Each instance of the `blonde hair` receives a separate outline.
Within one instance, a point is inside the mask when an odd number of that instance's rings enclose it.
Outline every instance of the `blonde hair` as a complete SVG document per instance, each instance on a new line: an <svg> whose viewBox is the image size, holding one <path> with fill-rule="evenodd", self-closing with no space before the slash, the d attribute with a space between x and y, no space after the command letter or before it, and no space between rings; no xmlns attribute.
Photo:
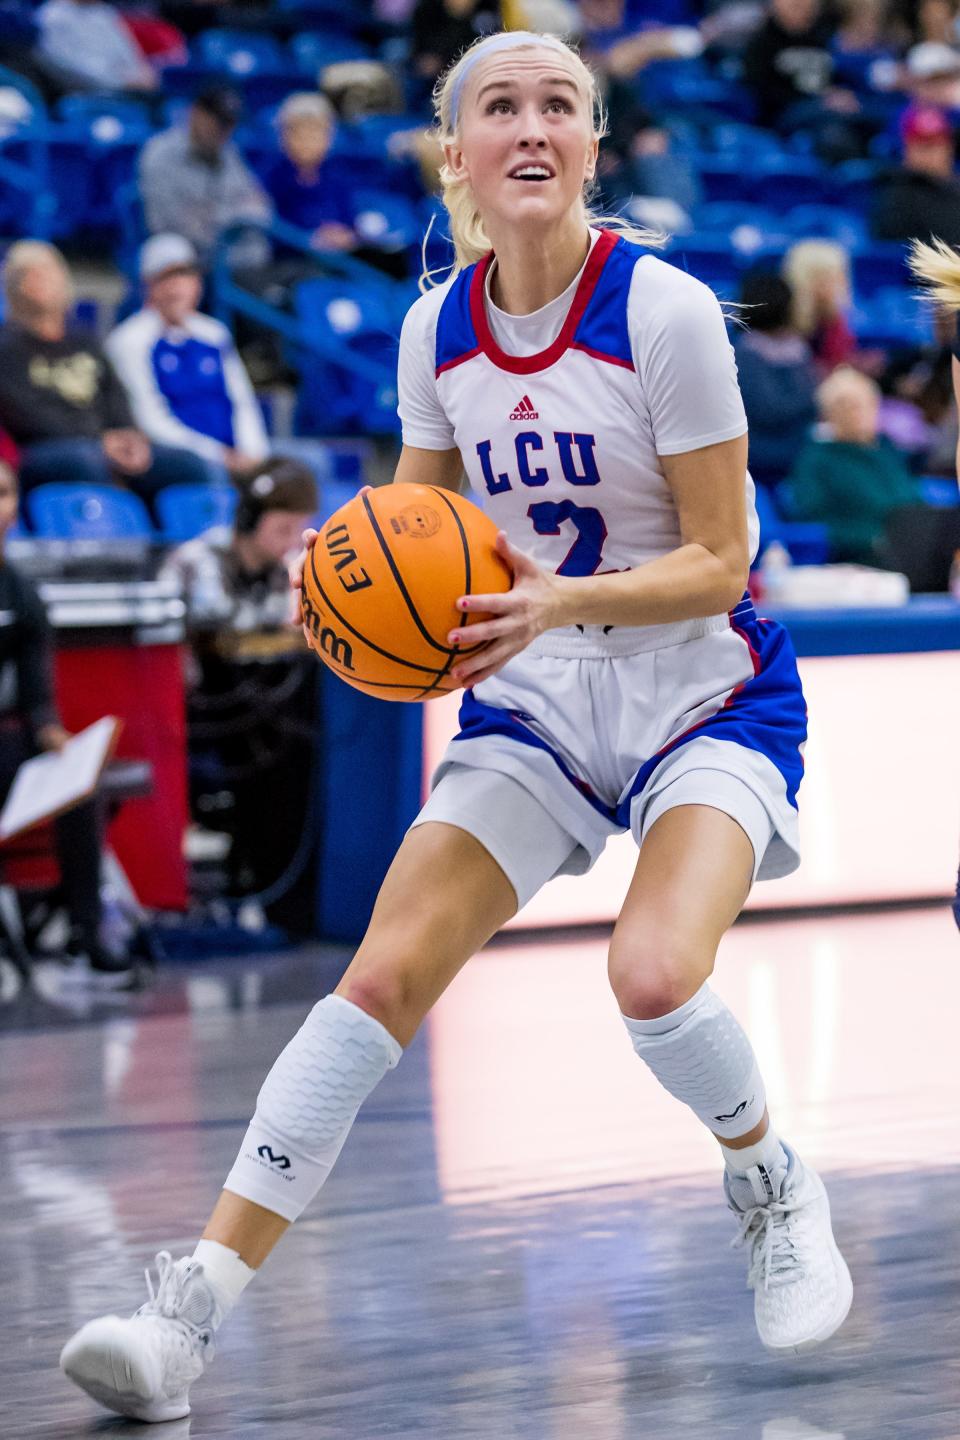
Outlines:
<svg viewBox="0 0 960 1440"><path fill-rule="evenodd" d="M8 251L3 266L3 287L8 307L13 312L17 311L23 278L35 266L53 262L59 267L70 282L70 272L64 257L56 247L44 241L24 240L13 244Z"/></svg>
<svg viewBox="0 0 960 1440"><path fill-rule="evenodd" d="M845 248L833 240L811 239L798 242L789 248L783 262L782 275L793 291L793 316L796 327L805 336L812 335L817 328L818 320L817 307L813 290L814 282L825 274L835 274L843 279L848 297L850 290L850 272L849 259Z"/></svg>
<svg viewBox="0 0 960 1440"><path fill-rule="evenodd" d="M827 416L838 399L852 390L866 391L878 401L881 394L880 388L873 379L850 365L840 365L818 386L815 395L816 401L821 414Z"/></svg>
<svg viewBox="0 0 960 1440"><path fill-rule="evenodd" d="M914 275L926 289L926 300L954 311L960 309L960 253L935 236L929 244L914 240L906 261Z"/></svg>
<svg viewBox="0 0 960 1440"><path fill-rule="evenodd" d="M449 218L450 236L456 257L449 271L430 271L425 263L427 236L423 244L424 266L419 285L422 292L441 282L433 277L453 275L484 257L493 247L484 230L478 205L467 180L455 178L445 161L440 169L441 197ZM453 142L460 132L462 105L454 106L463 87L465 73L483 58L487 48L497 53L503 32L476 40L440 78L434 90L435 126L432 133L441 145ZM529 32L514 32L518 41L510 50L544 47L555 53L562 51L569 55L574 71L582 81L590 99L594 140L600 140L607 134L606 117L597 79L574 47L552 36ZM661 248L667 241L663 234L634 225L624 217L597 213L588 204L590 186L584 188L584 216L587 224L613 230L632 242L652 248Z"/></svg>

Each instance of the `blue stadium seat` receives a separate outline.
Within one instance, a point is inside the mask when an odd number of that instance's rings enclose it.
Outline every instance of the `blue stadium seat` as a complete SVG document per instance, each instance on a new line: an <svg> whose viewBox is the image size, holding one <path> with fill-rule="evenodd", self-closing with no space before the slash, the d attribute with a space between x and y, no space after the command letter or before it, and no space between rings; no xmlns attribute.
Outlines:
<svg viewBox="0 0 960 1440"><path fill-rule="evenodd" d="M706 156L699 165L699 175L706 202L731 202L750 203L754 198L755 182L751 169L738 158ZM771 200L769 205L774 206L776 202Z"/></svg>
<svg viewBox="0 0 960 1440"><path fill-rule="evenodd" d="M282 44L273 36L265 33L223 29L212 29L200 33L192 47L192 59L201 65L240 81L256 75L291 73L295 72L290 55Z"/></svg>
<svg viewBox="0 0 960 1440"><path fill-rule="evenodd" d="M883 349L909 348L932 343L932 313L916 293L901 287L884 287L865 298L860 298L852 317L852 326L860 345L866 348L876 347Z"/></svg>
<svg viewBox="0 0 960 1440"><path fill-rule="evenodd" d="M741 264L732 247L728 236L723 234L716 235L679 236L665 253L665 258L730 299L734 296L738 288L741 272Z"/></svg>
<svg viewBox="0 0 960 1440"><path fill-rule="evenodd" d="M155 502L156 511L160 520L163 540L176 544L193 538L214 526L232 524L237 505L238 492L232 484L182 484L169 486L158 493Z"/></svg>
<svg viewBox="0 0 960 1440"><path fill-rule="evenodd" d="M369 24L371 7L368 0L275 0L275 10L285 17L296 17L306 28L345 31L358 30Z"/></svg>
<svg viewBox="0 0 960 1440"><path fill-rule="evenodd" d="M760 559L765 548L770 544L776 542L784 546L795 564L825 564L829 559L829 543L827 526L817 522L795 522L784 517L777 499L784 486L778 487L777 495L767 486L757 484L755 501L760 525Z"/></svg>
<svg viewBox="0 0 960 1440"><path fill-rule="evenodd" d="M874 242L863 249L854 252L851 258L854 294L858 301L867 300L882 289L902 289L913 283L905 262L906 248L899 244Z"/></svg>
<svg viewBox="0 0 960 1440"><path fill-rule="evenodd" d="M66 124L101 143L111 143L128 136L142 138L153 130L148 111L142 103L130 98L98 93L77 93L62 97L56 108L57 117Z"/></svg>
<svg viewBox="0 0 960 1440"><path fill-rule="evenodd" d="M755 115L755 102L750 92L738 82L713 74L701 60L657 60L643 71L643 94L645 101L655 109L674 108L690 113L699 110L718 113L742 121L751 121Z"/></svg>
<svg viewBox="0 0 960 1440"><path fill-rule="evenodd" d="M875 160L852 160L836 167L830 176L833 195L840 204L865 216L869 216L876 199L878 185L890 169L889 163Z"/></svg>
<svg viewBox="0 0 960 1440"><path fill-rule="evenodd" d="M352 193L353 223L358 234L367 245L390 252L400 251L420 242L421 236L420 221L415 205L404 196L387 191L358 189Z"/></svg>
<svg viewBox="0 0 960 1440"><path fill-rule="evenodd" d="M190 59L186 65L166 67L163 81L164 91L171 100L188 99L208 84L227 82L241 89L248 107L253 110L281 100L294 89L303 86L303 75L285 46L271 34L220 29L203 32L192 44Z"/></svg>
<svg viewBox="0 0 960 1440"><path fill-rule="evenodd" d="M769 207L734 201L710 201L698 207L694 215L697 231L707 233L730 233L742 226L751 226L762 232L779 233L783 227L782 219L775 210Z"/></svg>
<svg viewBox="0 0 960 1440"><path fill-rule="evenodd" d="M33 531L38 538L65 540L127 540L150 541L155 538L148 512L142 500L130 492L112 488L65 482L41 485L26 495L25 506Z"/></svg>
<svg viewBox="0 0 960 1440"><path fill-rule="evenodd" d="M297 67L306 76L314 79L322 68L328 65L345 61L372 59L372 50L364 42L352 36L341 33L326 31L299 33L291 39L290 50Z"/></svg>
<svg viewBox="0 0 960 1440"><path fill-rule="evenodd" d="M851 251L869 243L865 219L855 211L841 209L834 205L824 204L804 204L794 207L784 218L784 225L797 239L814 237L832 239Z"/></svg>
<svg viewBox="0 0 960 1440"><path fill-rule="evenodd" d="M62 98L57 106L58 121L50 127L51 176L58 204L54 225L56 235L65 236L91 229L116 234L122 226L116 203L117 193L134 180L139 152L154 130L147 109L138 100L106 94L75 94Z"/></svg>
<svg viewBox="0 0 960 1440"><path fill-rule="evenodd" d="M955 508L960 506L960 487L955 479L938 476L923 476L919 481L922 497L925 503L936 508Z"/></svg>
<svg viewBox="0 0 960 1440"><path fill-rule="evenodd" d="M760 156L777 156L785 153L782 140L777 134L754 125L733 121L726 121L711 126L705 139L711 153L725 158L748 157L751 161Z"/></svg>
<svg viewBox="0 0 960 1440"><path fill-rule="evenodd" d="M821 203L830 196L830 187L822 167L817 161L798 156L782 155L758 157L752 166L751 198L760 203L775 207L782 213L800 205Z"/></svg>
<svg viewBox="0 0 960 1440"><path fill-rule="evenodd" d="M399 324L384 302L383 287L368 287L330 279L311 279L296 286L294 294L296 315L314 350L303 366L297 416L298 433L328 434L357 433L396 434L400 428L396 412L396 357L399 339Z"/></svg>

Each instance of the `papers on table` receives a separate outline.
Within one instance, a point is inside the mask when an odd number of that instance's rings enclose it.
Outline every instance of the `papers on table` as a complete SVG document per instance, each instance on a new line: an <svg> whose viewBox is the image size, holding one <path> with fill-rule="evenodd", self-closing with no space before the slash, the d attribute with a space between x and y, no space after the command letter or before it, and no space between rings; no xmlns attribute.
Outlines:
<svg viewBox="0 0 960 1440"><path fill-rule="evenodd" d="M21 764L0 815L0 841L5 840L70 809L90 796L96 788L103 770L111 756L121 727L121 721L108 715L71 738L59 752L46 752Z"/></svg>

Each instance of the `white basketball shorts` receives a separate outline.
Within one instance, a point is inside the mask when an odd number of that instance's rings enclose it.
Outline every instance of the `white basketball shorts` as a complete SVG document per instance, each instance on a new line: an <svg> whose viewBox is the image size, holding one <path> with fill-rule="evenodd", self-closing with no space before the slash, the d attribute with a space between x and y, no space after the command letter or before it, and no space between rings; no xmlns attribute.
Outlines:
<svg viewBox="0 0 960 1440"><path fill-rule="evenodd" d="M790 638L779 624L757 618L747 598L731 614L685 627L695 635L669 644L670 632L575 627L546 633L489 680L463 695L460 725L433 778L431 795L413 824L438 819L474 834L506 873L522 906L554 875L584 873L595 862L610 835L630 829L638 845L662 813L681 804L708 805L730 815L750 837L755 857L755 879L775 878L790 873L799 863L797 793L803 770L806 710Z"/></svg>

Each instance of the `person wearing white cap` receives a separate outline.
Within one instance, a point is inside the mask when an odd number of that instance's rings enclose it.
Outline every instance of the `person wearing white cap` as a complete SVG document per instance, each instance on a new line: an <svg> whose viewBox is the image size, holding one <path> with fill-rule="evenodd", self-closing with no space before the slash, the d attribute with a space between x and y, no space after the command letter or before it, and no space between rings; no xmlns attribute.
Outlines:
<svg viewBox="0 0 960 1440"><path fill-rule="evenodd" d="M140 275L147 303L114 330L105 343L107 352L126 389L136 422L154 442L183 447L207 463L213 479L246 471L268 454L269 444L260 407L229 330L222 323L198 311L202 282L197 254L189 239L165 232L147 239L140 252Z"/></svg>

